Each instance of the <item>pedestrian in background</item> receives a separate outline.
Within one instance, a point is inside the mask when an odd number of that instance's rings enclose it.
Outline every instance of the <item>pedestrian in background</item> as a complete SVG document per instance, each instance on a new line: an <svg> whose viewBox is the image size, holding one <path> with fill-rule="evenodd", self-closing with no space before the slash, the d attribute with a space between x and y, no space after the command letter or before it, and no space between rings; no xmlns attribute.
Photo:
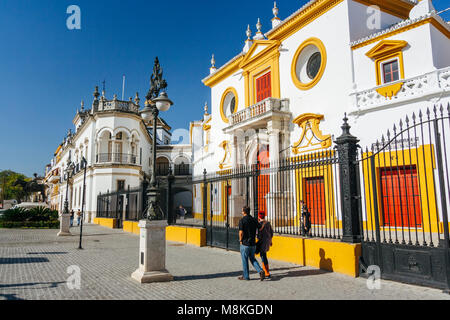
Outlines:
<svg viewBox="0 0 450 320"><path fill-rule="evenodd" d="M184 220L186 213L187 213L185 208L181 205L180 204L178 211L178 213L182 222L184 222Z"/></svg>
<svg viewBox="0 0 450 320"><path fill-rule="evenodd" d="M70 227L73 227L74 215L74 213L73 208L70 213Z"/></svg>
<svg viewBox="0 0 450 320"><path fill-rule="evenodd" d="M272 245L273 229L269 221L265 220L266 216L265 212L261 211L258 215L258 218L260 226L258 230L258 237L257 235L258 241L257 246L256 253L260 255L262 262L263 266L262 267L265 273L265 277L270 278L269 263L267 257L267 253Z"/></svg>
<svg viewBox="0 0 450 320"><path fill-rule="evenodd" d="M77 226L80 226L81 215L81 211L79 209L77 212Z"/></svg>
<svg viewBox="0 0 450 320"><path fill-rule="evenodd" d="M265 277L265 273L259 264L255 257L256 245L256 233L259 225L257 220L250 216L250 208L247 206L242 209L242 213L243 217L239 222L239 230L240 250L243 267L243 275L238 278L240 280L250 280L249 273L249 266L248 262L249 260L260 276L260 280L263 281Z"/></svg>
<svg viewBox="0 0 450 320"><path fill-rule="evenodd" d="M302 229L302 234L306 236L311 236L311 215L306 205L303 200L300 201L301 209Z"/></svg>

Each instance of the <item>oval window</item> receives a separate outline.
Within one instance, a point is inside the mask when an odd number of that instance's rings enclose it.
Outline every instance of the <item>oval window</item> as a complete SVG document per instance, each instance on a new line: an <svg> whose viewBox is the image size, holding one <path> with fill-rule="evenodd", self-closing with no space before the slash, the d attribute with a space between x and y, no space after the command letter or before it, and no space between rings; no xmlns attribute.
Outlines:
<svg viewBox="0 0 450 320"><path fill-rule="evenodd" d="M236 92L237 91L232 88L228 88L225 92L222 98L221 104L221 108L220 108L222 120L226 123L228 123L228 118L236 112L238 107L238 98Z"/></svg>
<svg viewBox="0 0 450 320"><path fill-rule="evenodd" d="M307 73L308 77L312 80L316 77L319 72L321 64L321 56L320 52L316 52L312 54L308 61L306 69L307 69Z"/></svg>
<svg viewBox="0 0 450 320"><path fill-rule="evenodd" d="M322 42L316 38L310 38L300 45L295 54L292 63L291 73L294 84L301 90L308 90L315 86L320 80L325 70L327 57L325 48Z"/></svg>

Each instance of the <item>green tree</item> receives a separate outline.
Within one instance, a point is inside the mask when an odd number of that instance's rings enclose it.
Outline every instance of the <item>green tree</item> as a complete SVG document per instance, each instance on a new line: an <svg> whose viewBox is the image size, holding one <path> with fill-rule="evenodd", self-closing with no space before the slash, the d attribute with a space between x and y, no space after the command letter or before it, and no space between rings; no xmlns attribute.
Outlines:
<svg viewBox="0 0 450 320"><path fill-rule="evenodd" d="M9 170L0 171L0 186L1 190L0 195L0 201L7 200L17 199L19 202L27 196L24 190L22 185L16 183L16 181L31 181L31 179L22 174Z"/></svg>

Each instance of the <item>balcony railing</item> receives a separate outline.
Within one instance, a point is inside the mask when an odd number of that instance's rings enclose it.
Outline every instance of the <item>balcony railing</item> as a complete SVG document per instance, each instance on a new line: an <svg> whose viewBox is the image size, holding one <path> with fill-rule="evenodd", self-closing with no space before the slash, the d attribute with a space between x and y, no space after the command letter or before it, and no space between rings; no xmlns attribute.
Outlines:
<svg viewBox="0 0 450 320"><path fill-rule="evenodd" d="M111 153L106 153L104 154L98 154L96 158L96 163L100 164L104 163L125 164L129 164L136 165L137 163L137 156L131 154Z"/></svg>
<svg viewBox="0 0 450 320"><path fill-rule="evenodd" d="M449 91L450 87L450 67L447 68L436 70L432 72L415 77L401 80L384 85L375 87L370 89L357 92L351 94L354 100L354 112L366 110L395 103L399 103L410 100L427 96L439 95L444 92ZM384 87L403 83L402 87L396 95L390 98L382 95L377 91Z"/></svg>
<svg viewBox="0 0 450 320"><path fill-rule="evenodd" d="M187 164L181 164L179 165L175 165L173 171L173 175L176 176L187 176L191 175L191 166ZM161 163L156 165L156 175L159 176L167 176L169 173L169 164L165 163Z"/></svg>
<svg viewBox="0 0 450 320"><path fill-rule="evenodd" d="M269 113L273 111L283 111L283 107L287 106L287 100L282 100L274 98L268 98L262 101L261 101L256 104L245 109L230 116L229 119L230 127L244 122L248 120L255 119L259 117Z"/></svg>

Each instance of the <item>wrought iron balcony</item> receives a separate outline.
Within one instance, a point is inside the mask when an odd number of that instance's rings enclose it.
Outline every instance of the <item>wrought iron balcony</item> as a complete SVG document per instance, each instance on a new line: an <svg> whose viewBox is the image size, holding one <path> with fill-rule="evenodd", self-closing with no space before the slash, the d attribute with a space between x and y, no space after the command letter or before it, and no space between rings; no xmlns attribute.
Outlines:
<svg viewBox="0 0 450 320"><path fill-rule="evenodd" d="M127 164L136 165L137 163L137 156L131 154L111 153L101 153L103 154L98 154L96 157L96 163L99 164L109 163L116 164Z"/></svg>
<svg viewBox="0 0 450 320"><path fill-rule="evenodd" d="M365 90L352 93L351 95L353 99L353 108L352 113L357 113L398 103L403 103L414 99L423 98L429 98L437 95L439 96L450 90L450 67L447 68L436 70L432 72L411 78L399 80L391 83ZM398 85L398 91L391 97L386 97L379 93L383 91L382 89L390 86L394 87Z"/></svg>

